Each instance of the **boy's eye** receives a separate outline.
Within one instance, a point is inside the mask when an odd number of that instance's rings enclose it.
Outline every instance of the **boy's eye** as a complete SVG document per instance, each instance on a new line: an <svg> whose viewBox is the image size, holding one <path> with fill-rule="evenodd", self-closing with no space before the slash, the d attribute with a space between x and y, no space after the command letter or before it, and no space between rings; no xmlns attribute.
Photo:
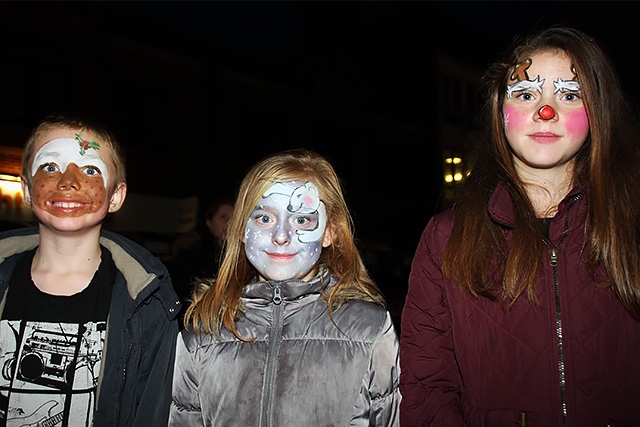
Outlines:
<svg viewBox="0 0 640 427"><path fill-rule="evenodd" d="M53 163L49 163L42 166L42 170L48 173L54 173L58 171L59 171L59 169L57 165Z"/></svg>
<svg viewBox="0 0 640 427"><path fill-rule="evenodd" d="M101 175L101 173L100 169L94 166L87 166L85 169L85 173L90 176L97 176Z"/></svg>

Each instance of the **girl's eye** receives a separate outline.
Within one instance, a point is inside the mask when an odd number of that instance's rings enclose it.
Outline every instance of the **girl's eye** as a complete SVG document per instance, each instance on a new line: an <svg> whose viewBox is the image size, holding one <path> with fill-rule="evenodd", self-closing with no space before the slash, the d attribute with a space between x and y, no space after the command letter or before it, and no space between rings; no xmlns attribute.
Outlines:
<svg viewBox="0 0 640 427"><path fill-rule="evenodd" d="M575 101L580 99L580 95L579 94L574 92L570 92L563 95L562 99L566 100L567 101Z"/></svg>
<svg viewBox="0 0 640 427"><path fill-rule="evenodd" d="M257 218L258 222L259 222L263 224L268 224L270 221L270 219L268 215L261 215Z"/></svg>
<svg viewBox="0 0 640 427"><path fill-rule="evenodd" d="M313 216L297 216L292 219L293 220L293 224L296 228L303 229L313 229L317 227L318 219Z"/></svg>
<svg viewBox="0 0 640 427"><path fill-rule="evenodd" d="M529 101L534 99L533 94L529 92L523 92L518 95L517 98L522 100L525 101Z"/></svg>

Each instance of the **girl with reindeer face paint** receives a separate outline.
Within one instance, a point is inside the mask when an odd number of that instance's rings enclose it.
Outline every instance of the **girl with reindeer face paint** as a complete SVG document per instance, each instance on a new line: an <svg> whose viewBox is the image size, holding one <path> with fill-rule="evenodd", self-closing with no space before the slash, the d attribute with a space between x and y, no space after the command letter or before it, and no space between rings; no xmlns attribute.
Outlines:
<svg viewBox="0 0 640 427"><path fill-rule="evenodd" d="M401 422L403 426L608 426L639 425L640 413L638 402L640 329L640 133L632 126L639 121L628 107L609 59L592 37L572 28L553 27L516 40L502 60L490 66L484 76L486 127L476 143L470 172L453 207L437 214L428 222L413 258L408 290L402 314L401 361Z"/></svg>
<svg viewBox="0 0 640 427"><path fill-rule="evenodd" d="M170 425L177 426L226 425L232 420L233 425L291 426L339 425L398 426L399 388L398 338L380 292L367 273L354 241L350 215L341 190L339 179L330 163L318 154L307 150L292 150L269 156L256 164L243 179L227 231L223 260L217 278L201 280L185 318L185 328L178 337Z"/></svg>

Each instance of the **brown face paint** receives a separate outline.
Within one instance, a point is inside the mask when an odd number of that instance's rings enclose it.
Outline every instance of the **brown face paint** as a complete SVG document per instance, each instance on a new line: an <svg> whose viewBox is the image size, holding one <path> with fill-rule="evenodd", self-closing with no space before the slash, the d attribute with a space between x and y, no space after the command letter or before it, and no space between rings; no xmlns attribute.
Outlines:
<svg viewBox="0 0 640 427"><path fill-rule="evenodd" d="M532 62L531 58L527 58L524 62L516 66L510 77L510 80L517 81L530 80L527 71L530 66L531 66Z"/></svg>
<svg viewBox="0 0 640 427"><path fill-rule="evenodd" d="M55 167L49 170L47 166L39 169L33 177L33 202L42 210L58 217L76 217L98 211L104 204L107 198L107 192L101 175L90 176L86 174L84 170L71 162L64 173Z"/></svg>

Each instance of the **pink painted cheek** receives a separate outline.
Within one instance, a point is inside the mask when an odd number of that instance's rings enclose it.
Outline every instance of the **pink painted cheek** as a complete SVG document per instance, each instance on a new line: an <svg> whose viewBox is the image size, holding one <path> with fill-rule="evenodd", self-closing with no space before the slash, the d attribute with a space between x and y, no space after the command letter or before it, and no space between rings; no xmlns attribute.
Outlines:
<svg viewBox="0 0 640 427"><path fill-rule="evenodd" d="M585 107L580 109L566 114L566 123L565 127L568 133L573 136L584 136L585 138L589 131L589 122Z"/></svg>
<svg viewBox="0 0 640 427"><path fill-rule="evenodd" d="M522 129L526 123L527 118L530 114L525 113L514 107L509 105L503 105L503 112L505 124L505 131L516 131Z"/></svg>

